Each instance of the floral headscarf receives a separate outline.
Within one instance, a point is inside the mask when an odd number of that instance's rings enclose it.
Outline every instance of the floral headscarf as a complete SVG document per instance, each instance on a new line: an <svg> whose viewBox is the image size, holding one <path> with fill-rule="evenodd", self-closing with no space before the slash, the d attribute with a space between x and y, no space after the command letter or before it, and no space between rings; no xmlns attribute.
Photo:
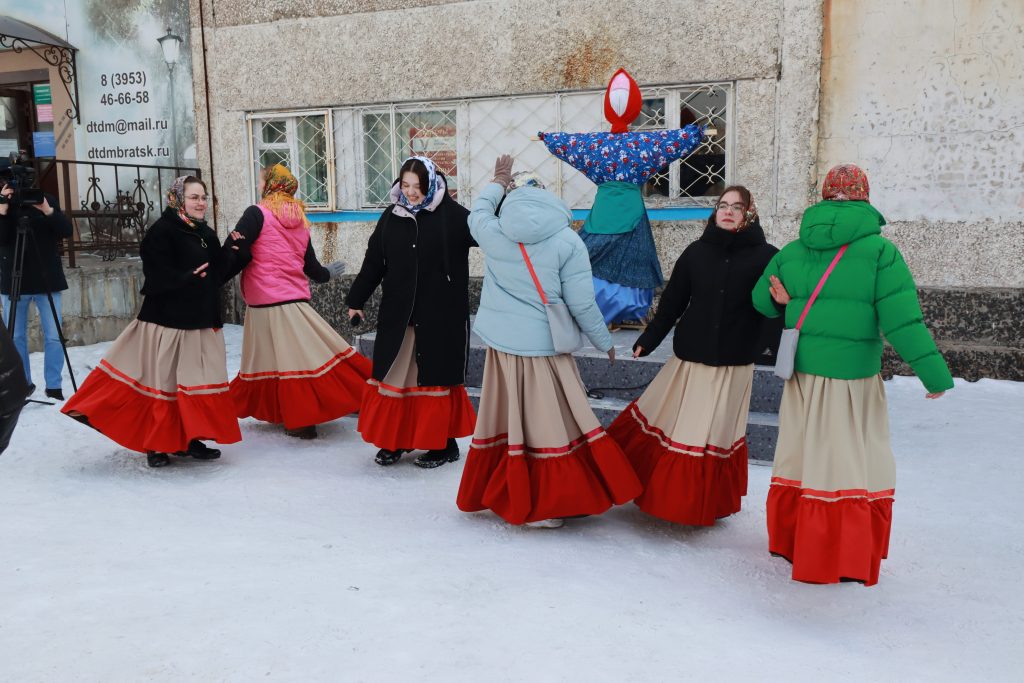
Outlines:
<svg viewBox="0 0 1024 683"><path fill-rule="evenodd" d="M862 169L853 164L842 164L833 167L826 176L822 188L822 196L824 200L847 201L869 201L869 187L867 175Z"/></svg>
<svg viewBox="0 0 1024 683"><path fill-rule="evenodd" d="M511 190L526 187L530 187L538 189L546 189L545 184L538 175L530 171L520 171L513 174L511 183L508 190Z"/></svg>
<svg viewBox="0 0 1024 683"><path fill-rule="evenodd" d="M298 181L288 169L281 164L275 164L266 171L265 185L260 203L277 216L284 214L294 214L297 210L301 215L304 222L309 223L305 217L305 206L303 202L295 197L298 189Z"/></svg>
<svg viewBox="0 0 1024 683"><path fill-rule="evenodd" d="M420 156L414 156L409 159L415 159L423 163L427 170L428 174L428 183L429 191L426 192L423 200L416 205L412 205L402 192L398 192L398 203L405 209L413 214L431 205L437 193L445 191L445 184L441 177L438 173L435 165L430 159ZM400 190L401 178L397 182Z"/></svg>
<svg viewBox="0 0 1024 683"><path fill-rule="evenodd" d="M166 194L167 207L177 211L178 218L189 227L194 228L199 224L206 222L201 219L196 219L187 215L185 211L185 201L184 194L185 182L190 176L182 176L177 177Z"/></svg>

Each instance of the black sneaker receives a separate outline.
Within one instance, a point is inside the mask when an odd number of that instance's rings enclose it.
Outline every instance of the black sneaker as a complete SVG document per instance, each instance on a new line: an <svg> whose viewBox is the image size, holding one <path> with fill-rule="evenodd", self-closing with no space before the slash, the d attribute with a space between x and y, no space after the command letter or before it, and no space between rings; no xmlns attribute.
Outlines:
<svg viewBox="0 0 1024 683"><path fill-rule="evenodd" d="M385 466L389 466L395 464L401 457L405 453L410 452L406 449L389 450L381 448L375 456L375 461L378 465Z"/></svg>
<svg viewBox="0 0 1024 683"><path fill-rule="evenodd" d="M305 440L309 440L318 438L318 434L316 425L307 426L295 429L285 429L285 435Z"/></svg>
<svg viewBox="0 0 1024 683"><path fill-rule="evenodd" d="M61 401L66 400L62 392L62 388L58 388L54 389L47 388L45 391L45 395L49 398Z"/></svg>
<svg viewBox="0 0 1024 683"><path fill-rule="evenodd" d="M415 465L422 468L435 468L447 463L457 461L460 457L460 453L458 445L454 438L449 438L447 444L444 449L431 450L417 458L414 462Z"/></svg>
<svg viewBox="0 0 1024 683"><path fill-rule="evenodd" d="M165 453L153 452L151 451L147 453L147 463L149 467L154 468L164 467L170 464L170 457Z"/></svg>
<svg viewBox="0 0 1024 683"><path fill-rule="evenodd" d="M194 439L189 442L189 446L187 451L180 451L175 454L179 456L190 456L198 460L211 460L219 458L221 454L221 450L208 447L198 439Z"/></svg>

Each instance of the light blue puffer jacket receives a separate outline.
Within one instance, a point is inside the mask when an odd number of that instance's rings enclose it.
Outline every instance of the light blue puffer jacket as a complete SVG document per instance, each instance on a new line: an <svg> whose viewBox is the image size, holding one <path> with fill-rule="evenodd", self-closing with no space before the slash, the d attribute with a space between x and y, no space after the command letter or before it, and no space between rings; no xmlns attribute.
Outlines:
<svg viewBox="0 0 1024 683"><path fill-rule="evenodd" d="M612 347L611 338L595 300L590 263L586 248L571 226L572 211L549 191L526 187L513 190L501 205L500 217L494 213L505 192L500 184L490 183L474 201L469 218L470 231L485 255L485 274L480 305L473 329L490 347L503 352L523 356L555 356L545 310L517 243L523 242L549 303L565 302L580 328L596 348L606 352Z"/></svg>

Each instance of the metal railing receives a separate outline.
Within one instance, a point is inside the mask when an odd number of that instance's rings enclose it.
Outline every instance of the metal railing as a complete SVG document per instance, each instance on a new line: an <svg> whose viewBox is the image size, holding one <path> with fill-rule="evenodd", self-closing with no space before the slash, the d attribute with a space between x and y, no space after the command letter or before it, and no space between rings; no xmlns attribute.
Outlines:
<svg viewBox="0 0 1024 683"><path fill-rule="evenodd" d="M35 164L38 184L45 192L57 197L61 207L74 226L74 234L68 245L69 267L76 267L76 254L85 253L97 255L107 262L128 255L136 255L145 232L161 215L164 204L164 194L178 176L185 175L201 176L198 168L58 159L36 159Z"/></svg>

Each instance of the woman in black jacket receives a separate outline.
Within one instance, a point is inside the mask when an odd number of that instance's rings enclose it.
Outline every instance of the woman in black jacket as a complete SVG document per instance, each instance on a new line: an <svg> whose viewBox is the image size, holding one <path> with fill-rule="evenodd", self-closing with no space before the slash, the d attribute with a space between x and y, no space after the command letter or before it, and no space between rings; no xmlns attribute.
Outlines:
<svg viewBox="0 0 1024 683"><path fill-rule="evenodd" d="M459 460L459 450L455 438L472 434L476 418L464 387L469 338L468 250L475 245L468 228L468 211L449 197L445 178L426 157L412 157L404 163L389 196L392 202L383 213L369 240L362 267L347 297L350 318L362 317L362 308L379 284L382 288L373 358L373 371L360 412L358 427L364 440L379 447L376 463L389 466L410 450L428 450L414 464L428 468Z"/></svg>
<svg viewBox="0 0 1024 683"><path fill-rule="evenodd" d="M242 440L229 393L219 294L229 267L216 233L204 221L207 204L206 185L195 176L178 177L168 194L168 205L161 217L147 231L140 248L145 280L141 292L145 296L137 319L128 325L62 412L94 428L126 448L146 453L149 467L167 466L170 453L205 460L219 458L220 451L203 445L201 438L229 444Z"/></svg>
<svg viewBox="0 0 1024 683"><path fill-rule="evenodd" d="M777 249L766 242L750 192L743 186L731 186L719 198L702 236L683 251L663 292L654 318L634 346L634 357L645 356L655 349L675 325L672 356L639 399L629 405L609 429L633 464L646 490L635 502L648 514L681 524L709 526L722 517L738 512L746 489L747 447L745 437L755 360L759 353L763 319L752 305L751 290Z"/></svg>
<svg viewBox="0 0 1024 683"><path fill-rule="evenodd" d="M0 320L0 454L4 451L8 445L27 397L31 394L25 377L20 356L4 324Z"/></svg>

